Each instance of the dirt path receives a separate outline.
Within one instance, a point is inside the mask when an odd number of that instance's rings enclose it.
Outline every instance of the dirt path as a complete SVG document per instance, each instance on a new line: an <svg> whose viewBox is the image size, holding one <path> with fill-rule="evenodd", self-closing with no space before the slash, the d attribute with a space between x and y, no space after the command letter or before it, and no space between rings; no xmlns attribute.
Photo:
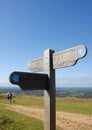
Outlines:
<svg viewBox="0 0 92 130"><path fill-rule="evenodd" d="M56 115L56 125L64 130L92 130L92 115L85 115L73 113L63 112L58 112L57 110ZM4 106L4 107L10 110L12 110L23 114L28 116L33 117L39 120L44 121L44 110L40 108L36 107L29 107L18 105L7 104L5 105Z"/></svg>

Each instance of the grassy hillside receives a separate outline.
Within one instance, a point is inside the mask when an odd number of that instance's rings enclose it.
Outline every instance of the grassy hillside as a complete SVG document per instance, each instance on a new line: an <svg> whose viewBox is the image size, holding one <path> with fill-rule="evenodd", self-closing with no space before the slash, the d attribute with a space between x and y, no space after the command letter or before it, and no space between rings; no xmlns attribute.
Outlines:
<svg viewBox="0 0 92 130"><path fill-rule="evenodd" d="M16 112L14 112L10 110L6 110L6 106L5 108L3 104L8 104L8 102L5 94L0 94L0 126L0 130L43 130L44 128L44 124L43 122L33 118L29 117L26 116ZM59 111L73 113L75 113L88 114L85 116L92 115L92 98L88 99L76 98L56 98L56 110ZM44 97L31 96L27 95L19 95L13 94L13 103L9 106L12 106L14 104L26 106L34 106L39 107L44 109ZM69 125L68 127L72 126L73 127L73 128L78 127L79 130L79 125L81 128L81 124L76 124L76 126L74 127L72 122L70 121L65 118L67 120L60 119L62 120L60 121L65 123L65 127L67 125ZM84 124L84 127L83 125L82 130L85 126L85 130L88 127L90 127L91 130L91 126L89 125ZM58 128L55 130L63 130L59 128ZM66 123L70 123L70 125ZM64 126L60 127L63 128L63 127ZM72 124L71 126L71 122ZM74 119L74 116L73 117Z"/></svg>
<svg viewBox="0 0 92 130"><path fill-rule="evenodd" d="M57 111L62 111L71 112L85 114L91 114L92 116L92 97L91 99L73 98L56 98L56 107ZM35 106L39 107L44 108L44 97L31 96L25 95L15 95L13 96L13 100L14 102L12 103L16 104L28 106ZM3 103L8 103L5 95L0 94L0 102Z"/></svg>
<svg viewBox="0 0 92 130"><path fill-rule="evenodd" d="M2 107L0 107L0 130L43 130L44 128L43 123L41 121L31 118L25 116L21 114L8 110L2 109Z"/></svg>
<svg viewBox="0 0 92 130"><path fill-rule="evenodd" d="M16 112L10 110L6 110L4 106L4 109L2 105L0 105L0 130L43 130L44 128L44 123L43 122L33 118L26 116ZM57 128L56 130L63 130L58 128Z"/></svg>
<svg viewBox="0 0 92 130"><path fill-rule="evenodd" d="M58 111L63 111L77 113L83 114L87 114L92 115L92 99L86 99L82 98L84 99L74 98L61 98L63 99L57 98L56 103L56 107Z"/></svg>
<svg viewBox="0 0 92 130"><path fill-rule="evenodd" d="M44 124L43 122L33 118L29 117L13 111L5 109L5 107L3 107L3 104L8 104L8 102L6 98L6 95L4 94L0 94L0 104L1 102L0 107L0 130L43 130L44 128ZM25 95L14 95L13 97L13 101L15 101L11 104L17 104L27 106L34 106L43 107L43 98L41 97L36 97L32 96L32 97ZM58 128L55 130L63 130L59 128Z"/></svg>

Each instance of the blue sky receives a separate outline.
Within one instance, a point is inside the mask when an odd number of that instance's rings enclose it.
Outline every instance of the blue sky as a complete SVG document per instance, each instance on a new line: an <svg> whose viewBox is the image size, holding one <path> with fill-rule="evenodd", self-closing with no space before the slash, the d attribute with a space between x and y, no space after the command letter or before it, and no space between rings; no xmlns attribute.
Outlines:
<svg viewBox="0 0 92 130"><path fill-rule="evenodd" d="M88 50L88 55L84 58L79 60L77 64L75 66L56 70L56 86L60 86L71 87L69 86L78 87L84 86L87 87L92 87L92 68L91 70L92 64L91 60L92 52L92 1L90 0L0 0L0 86L12 85L8 81L10 73L14 71L25 71L30 72L28 69L27 65L28 61L37 58L42 57L45 50L49 48L55 51L56 52L63 50L82 44L86 46Z"/></svg>

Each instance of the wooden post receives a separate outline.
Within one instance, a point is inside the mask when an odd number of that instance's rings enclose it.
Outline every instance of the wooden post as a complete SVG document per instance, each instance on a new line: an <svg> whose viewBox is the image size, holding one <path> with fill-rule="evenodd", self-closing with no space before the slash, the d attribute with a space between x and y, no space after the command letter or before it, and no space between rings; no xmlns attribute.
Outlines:
<svg viewBox="0 0 92 130"><path fill-rule="evenodd" d="M54 52L54 51L49 49L44 51L44 57L41 57L37 59L33 60L28 63L28 68L31 69L32 72L44 71L47 75L48 77L48 82L46 79L46 82L49 83L44 85L46 86L47 85L46 90L44 90L44 103L45 117L44 126L44 130L56 130L56 102L55 100L56 96L55 91L56 93L55 88L55 69L60 68L72 66L76 64L79 59L83 58L87 54L87 50L85 46L81 45L74 47L66 50L55 53ZM42 89L39 86L35 87L37 88L33 88L36 89L38 88L37 87L39 87L38 89L40 89ZM41 80L38 81L41 82ZM29 90L31 90L30 88ZM35 79L34 80L35 82Z"/></svg>
<svg viewBox="0 0 92 130"><path fill-rule="evenodd" d="M55 98L56 96L55 91L56 93L55 88L55 69L53 69L53 65L52 56L53 58L52 54L55 52L53 50L49 50L49 49L45 51L44 52L44 70L45 74L48 74L48 89L46 90L44 90L44 105L45 109L44 107L45 113L45 117L44 126L44 130L56 130L56 103Z"/></svg>

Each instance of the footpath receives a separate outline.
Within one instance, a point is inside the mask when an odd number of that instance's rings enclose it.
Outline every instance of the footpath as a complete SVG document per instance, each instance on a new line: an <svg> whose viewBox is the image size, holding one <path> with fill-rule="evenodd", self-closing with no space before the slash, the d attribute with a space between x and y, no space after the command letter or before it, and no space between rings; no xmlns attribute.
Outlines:
<svg viewBox="0 0 92 130"><path fill-rule="evenodd" d="M60 128L64 130L92 130L92 115L77 114L75 113L62 112L56 111L56 125ZM44 109L38 108L39 107L30 106L32 107L19 105L9 104L3 104L3 108L17 112L25 115L28 116L35 118L39 120L44 121Z"/></svg>

